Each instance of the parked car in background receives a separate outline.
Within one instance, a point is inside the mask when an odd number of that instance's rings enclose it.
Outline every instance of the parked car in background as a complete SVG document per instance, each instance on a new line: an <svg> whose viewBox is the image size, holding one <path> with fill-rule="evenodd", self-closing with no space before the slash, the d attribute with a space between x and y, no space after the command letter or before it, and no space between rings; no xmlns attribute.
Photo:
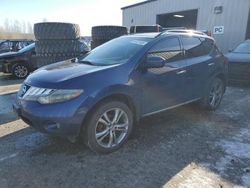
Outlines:
<svg viewBox="0 0 250 188"><path fill-rule="evenodd" d="M233 83L250 84L250 40L246 40L238 45L235 49L231 50L226 56L228 58L229 62L229 81Z"/></svg>
<svg viewBox="0 0 250 188"><path fill-rule="evenodd" d="M128 35L114 39L96 48L80 58L57 63L41 68L29 76L23 83L20 89L15 103L13 107L17 113L25 122L39 131L53 135L62 136L74 141L78 138L82 138L87 145L94 151L100 153L108 153L117 150L129 137L136 122L141 118L186 104L199 101L203 108L214 111L219 106L226 88L227 78L227 60L218 49L213 39L205 35L201 35L185 33L155 33Z"/></svg>
<svg viewBox="0 0 250 188"><path fill-rule="evenodd" d="M2 40L4 41L0 41L0 53L9 52L15 51L13 52L15 52L25 47L26 46L27 46L34 42L35 41L29 40Z"/></svg>
<svg viewBox="0 0 250 188"><path fill-rule="evenodd" d="M22 79L27 77L31 71L35 70L36 68L36 61L35 44L33 43L29 45L16 52L8 52L0 54L0 71L6 73L10 73L17 78Z"/></svg>

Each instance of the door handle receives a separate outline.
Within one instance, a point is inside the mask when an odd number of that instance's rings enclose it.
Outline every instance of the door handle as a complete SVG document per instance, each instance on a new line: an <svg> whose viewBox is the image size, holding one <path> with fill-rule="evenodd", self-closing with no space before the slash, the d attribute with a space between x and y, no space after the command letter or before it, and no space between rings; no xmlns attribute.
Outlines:
<svg viewBox="0 0 250 188"><path fill-rule="evenodd" d="M212 66L216 64L214 63L209 63L208 66Z"/></svg>
<svg viewBox="0 0 250 188"><path fill-rule="evenodd" d="M181 70L177 72L178 75L183 74L187 72L186 70Z"/></svg>

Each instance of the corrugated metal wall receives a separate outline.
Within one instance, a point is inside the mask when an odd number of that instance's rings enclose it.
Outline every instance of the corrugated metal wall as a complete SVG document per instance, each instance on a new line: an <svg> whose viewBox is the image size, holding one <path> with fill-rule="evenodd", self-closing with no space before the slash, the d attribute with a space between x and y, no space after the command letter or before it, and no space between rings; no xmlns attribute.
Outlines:
<svg viewBox="0 0 250 188"><path fill-rule="evenodd" d="M214 26L224 26L225 30L223 35L214 35L219 47L225 52L234 47L241 41L245 40L247 24L248 20L248 16L250 8L250 0L159 0L136 6L129 8L123 10L123 26L129 27L132 25L151 25L156 24L156 18L158 14L162 14L183 11L187 10L198 9L197 29L201 29L213 31ZM223 6L223 14L214 14L214 6Z"/></svg>

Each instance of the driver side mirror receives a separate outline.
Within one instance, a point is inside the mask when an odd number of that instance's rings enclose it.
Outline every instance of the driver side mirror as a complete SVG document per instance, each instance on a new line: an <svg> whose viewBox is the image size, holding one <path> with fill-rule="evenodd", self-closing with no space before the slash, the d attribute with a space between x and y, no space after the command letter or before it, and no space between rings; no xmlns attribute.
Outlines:
<svg viewBox="0 0 250 188"><path fill-rule="evenodd" d="M165 59L159 56L149 56L146 58L145 67L146 68L160 68L164 67L165 63Z"/></svg>

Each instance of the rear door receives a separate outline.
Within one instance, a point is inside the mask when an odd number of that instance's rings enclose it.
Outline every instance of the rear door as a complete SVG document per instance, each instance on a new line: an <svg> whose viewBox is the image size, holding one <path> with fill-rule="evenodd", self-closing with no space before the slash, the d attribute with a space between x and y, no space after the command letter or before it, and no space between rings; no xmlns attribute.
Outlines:
<svg viewBox="0 0 250 188"><path fill-rule="evenodd" d="M185 69L186 65L186 61L183 58L183 52L181 48L180 42L178 37L171 37L159 42L147 53L147 56L159 56L165 59L166 63L164 67L160 68L153 68L149 69L142 73L143 81L143 102L142 104L143 114L146 115L174 106L183 102L185 98L185 89L186 73Z"/></svg>
<svg viewBox="0 0 250 188"><path fill-rule="evenodd" d="M186 92L186 100L192 100L197 99L203 96L204 89L205 89L211 76L210 76L215 69L215 64L213 55L211 54L213 47L213 40L206 38L202 38L191 36L182 36L182 42L184 49L184 56L186 60L187 64L187 82L188 88Z"/></svg>

